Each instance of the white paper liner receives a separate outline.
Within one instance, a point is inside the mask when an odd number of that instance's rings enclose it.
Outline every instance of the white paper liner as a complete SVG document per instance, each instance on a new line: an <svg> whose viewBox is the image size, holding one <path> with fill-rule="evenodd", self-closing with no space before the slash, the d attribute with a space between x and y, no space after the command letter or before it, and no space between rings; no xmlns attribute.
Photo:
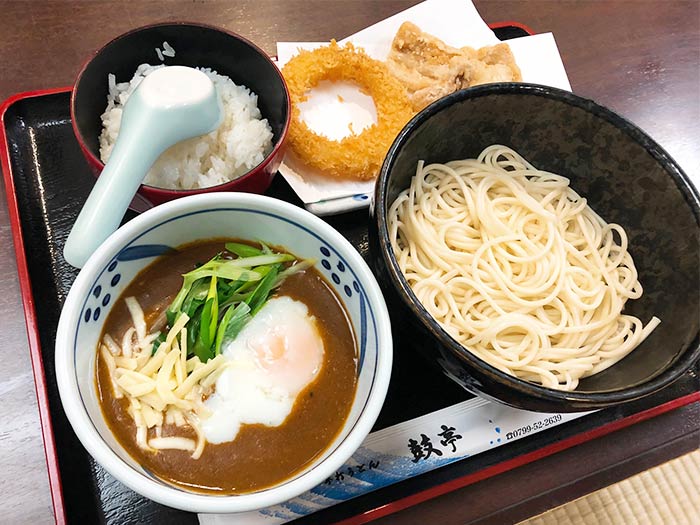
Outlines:
<svg viewBox="0 0 700 525"><path fill-rule="evenodd" d="M371 56L382 61L387 58L394 35L403 21L411 21L427 32L456 47L469 46L476 48L500 42L480 17L472 2L468 0L429 0L386 19L340 41L341 45L350 42L364 49ZM319 175L297 160L286 158L279 170L310 212L320 215L330 215L368 206L375 181L350 181L330 180ZM512 39L505 42L510 46L525 82L547 85L567 90L571 88L552 33ZM306 104L307 111L313 111L317 117L312 124L313 130L323 130L333 138L347 134L347 118L340 104L328 104L328 98L315 97ZM278 66L282 67L300 48L311 49L328 43L279 42L277 46ZM317 102L322 108L313 109Z"/></svg>

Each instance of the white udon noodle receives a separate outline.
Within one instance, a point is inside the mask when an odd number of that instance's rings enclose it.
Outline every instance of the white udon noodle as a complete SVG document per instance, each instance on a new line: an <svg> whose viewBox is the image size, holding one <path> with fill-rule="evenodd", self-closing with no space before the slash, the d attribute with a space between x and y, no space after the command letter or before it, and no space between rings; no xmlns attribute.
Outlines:
<svg viewBox="0 0 700 525"><path fill-rule="evenodd" d="M568 178L536 169L511 148L494 145L485 149L478 158L426 165L421 160L409 188L401 193L389 209L389 237L400 268L419 301L449 334L472 353L503 372L555 389L574 390L581 378L603 371L626 356L652 332L661 321L654 316L645 327L637 317L621 314L626 300L640 298L642 291L623 227L603 221L570 186Z"/></svg>

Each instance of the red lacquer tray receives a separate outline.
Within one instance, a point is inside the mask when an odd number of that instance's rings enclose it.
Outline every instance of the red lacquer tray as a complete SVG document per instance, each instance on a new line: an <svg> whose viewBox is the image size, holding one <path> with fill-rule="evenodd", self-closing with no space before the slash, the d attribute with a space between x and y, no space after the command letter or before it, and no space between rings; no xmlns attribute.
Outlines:
<svg viewBox="0 0 700 525"><path fill-rule="evenodd" d="M116 481L92 460L76 438L62 410L56 384L53 359L55 331L63 301L77 273L61 257L64 242L81 206L93 185L94 179L81 153L72 131L69 110L69 92L68 88L15 95L0 106L0 159L5 183L39 407L55 516L58 523L196 523L196 515L167 508L142 498ZM697 367L664 391L634 403L596 413L373 492L306 517L304 523L363 523L514 468L700 399L700 382ZM451 405L472 397L435 370L425 367L406 341L396 355L390 390L375 429L383 428ZM366 210L327 219L329 223L346 236L364 257L368 257ZM281 177L277 177L267 194L302 205ZM525 35L527 29L513 22L492 26L502 39Z"/></svg>

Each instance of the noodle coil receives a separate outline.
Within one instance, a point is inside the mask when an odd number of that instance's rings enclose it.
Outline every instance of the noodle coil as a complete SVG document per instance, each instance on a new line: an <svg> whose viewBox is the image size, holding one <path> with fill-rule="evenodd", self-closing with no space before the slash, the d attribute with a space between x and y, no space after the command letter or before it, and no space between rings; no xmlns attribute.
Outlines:
<svg viewBox="0 0 700 525"><path fill-rule="evenodd" d="M661 321L654 316L645 326L639 318L621 313L627 300L641 297L642 289L628 246L627 235L621 226L604 222L570 186L567 178L535 168L515 151L496 144L485 149L478 158L426 165L421 161L409 187L400 194L389 209L389 236L398 265L421 304L456 341L480 358L505 373L555 389L575 390L581 378L603 371L626 356L644 340Z"/></svg>

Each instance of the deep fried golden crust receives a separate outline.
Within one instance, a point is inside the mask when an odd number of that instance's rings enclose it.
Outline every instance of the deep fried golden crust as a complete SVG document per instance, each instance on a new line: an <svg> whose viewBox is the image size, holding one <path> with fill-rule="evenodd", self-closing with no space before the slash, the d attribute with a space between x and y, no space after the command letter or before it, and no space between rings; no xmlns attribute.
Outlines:
<svg viewBox="0 0 700 525"><path fill-rule="evenodd" d="M522 77L508 44L484 47L478 50L467 47L457 48L449 46L437 38L424 32L412 22L404 22L395 35L387 62L388 70L406 86L414 110L418 111L439 98L460 89L483 83L521 81Z"/></svg>
<svg viewBox="0 0 700 525"><path fill-rule="evenodd" d="M333 178L369 180L377 176L384 157L394 139L413 113L405 87L390 74L385 64L370 57L349 43L342 48L333 40L330 45L310 51L302 50L281 69L289 90L292 108L292 117L288 137L288 143L296 155L306 164ZM322 80L347 81L358 85L362 92L372 97L376 108L377 123L365 129L359 134L352 134L338 141L329 139L312 131L300 118L299 104L306 100L306 94Z"/></svg>

